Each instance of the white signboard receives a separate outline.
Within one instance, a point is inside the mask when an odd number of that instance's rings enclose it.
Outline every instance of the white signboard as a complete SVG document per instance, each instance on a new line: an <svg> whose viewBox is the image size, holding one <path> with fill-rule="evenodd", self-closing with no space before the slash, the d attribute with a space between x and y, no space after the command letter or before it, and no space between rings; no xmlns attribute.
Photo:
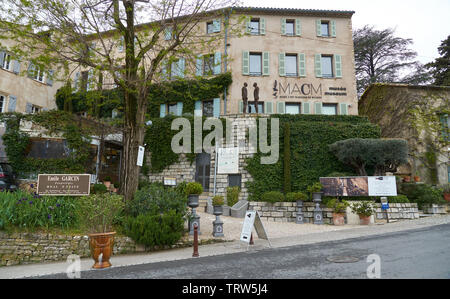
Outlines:
<svg viewBox="0 0 450 299"><path fill-rule="evenodd" d="M397 196L396 176L385 176L383 177L368 177L368 186L369 196Z"/></svg>
<svg viewBox="0 0 450 299"><path fill-rule="evenodd" d="M143 166L143 162L144 156L145 148L141 146L139 146L139 149L137 161L137 166L141 166L141 167Z"/></svg>
<svg viewBox="0 0 450 299"><path fill-rule="evenodd" d="M218 151L218 174L235 174L239 173L239 148L219 148Z"/></svg>
<svg viewBox="0 0 450 299"><path fill-rule="evenodd" d="M241 241L249 243L251 238L251 235L253 228L256 215L256 211L247 211L245 217L243 226L240 239Z"/></svg>

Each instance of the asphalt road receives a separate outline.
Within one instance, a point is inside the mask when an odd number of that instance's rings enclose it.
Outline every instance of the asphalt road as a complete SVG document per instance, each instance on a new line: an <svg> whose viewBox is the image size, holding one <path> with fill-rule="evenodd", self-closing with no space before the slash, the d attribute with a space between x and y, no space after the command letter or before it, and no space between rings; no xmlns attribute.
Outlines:
<svg viewBox="0 0 450 299"><path fill-rule="evenodd" d="M328 242L280 248L256 250L252 249L248 252L183 260L113 268L104 270L86 271L81 273L81 278L98 279L118 278L123 279L271 279L349 278L366 279L368 267L382 279L401 278L450 278L450 223L426 228L382 235ZM372 258L368 263L367 257L374 254L378 255L380 259L379 268ZM330 261L336 258L353 261L349 263L338 263ZM42 278L66 278L65 274L58 275L42 276Z"/></svg>

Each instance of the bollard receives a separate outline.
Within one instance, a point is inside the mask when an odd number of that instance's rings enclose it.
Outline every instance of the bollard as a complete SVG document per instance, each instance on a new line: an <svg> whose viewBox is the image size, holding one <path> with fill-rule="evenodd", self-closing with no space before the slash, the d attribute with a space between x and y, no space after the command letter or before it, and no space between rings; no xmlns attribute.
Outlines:
<svg viewBox="0 0 450 299"><path fill-rule="evenodd" d="M195 222L194 227L194 240L193 245L194 249L193 253L193 257L199 257L198 248L198 226Z"/></svg>

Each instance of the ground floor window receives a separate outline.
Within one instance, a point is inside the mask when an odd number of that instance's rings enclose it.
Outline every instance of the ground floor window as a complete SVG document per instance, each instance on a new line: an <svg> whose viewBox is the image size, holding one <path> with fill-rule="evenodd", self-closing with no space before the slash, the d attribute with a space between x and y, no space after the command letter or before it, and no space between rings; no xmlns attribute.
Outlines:
<svg viewBox="0 0 450 299"><path fill-rule="evenodd" d="M302 104L298 103L286 103L285 106L285 113L288 114L300 114L301 111L300 106Z"/></svg>
<svg viewBox="0 0 450 299"><path fill-rule="evenodd" d="M327 115L337 115L337 104L323 104L322 107L322 114Z"/></svg>
<svg viewBox="0 0 450 299"><path fill-rule="evenodd" d="M242 178L241 174L232 174L228 175L228 186L230 187L234 187L236 186L241 187L241 182Z"/></svg>
<svg viewBox="0 0 450 299"><path fill-rule="evenodd" d="M0 96L0 113L1 113L5 112L4 105L5 107L6 97L2 95L1 95Z"/></svg>
<svg viewBox="0 0 450 299"><path fill-rule="evenodd" d="M213 117L214 115L214 102L212 101L203 101L203 116L208 117Z"/></svg>
<svg viewBox="0 0 450 299"><path fill-rule="evenodd" d="M248 113L256 113L255 102L248 102ZM258 101L258 113L264 113L264 102L262 102Z"/></svg>
<svg viewBox="0 0 450 299"><path fill-rule="evenodd" d="M169 104L168 107L168 114L177 115L177 104Z"/></svg>

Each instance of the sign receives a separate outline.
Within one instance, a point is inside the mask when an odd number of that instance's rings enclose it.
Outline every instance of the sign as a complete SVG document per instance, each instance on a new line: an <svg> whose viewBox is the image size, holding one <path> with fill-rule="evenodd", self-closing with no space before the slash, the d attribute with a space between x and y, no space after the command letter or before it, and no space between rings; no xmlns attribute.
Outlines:
<svg viewBox="0 0 450 299"><path fill-rule="evenodd" d="M164 177L164 186L176 186L176 178L172 178Z"/></svg>
<svg viewBox="0 0 450 299"><path fill-rule="evenodd" d="M37 192L39 195L56 196L86 196L90 194L90 188L91 174L54 174L50 175L46 174L39 174L38 179Z"/></svg>
<svg viewBox="0 0 450 299"><path fill-rule="evenodd" d="M323 187L324 196L341 196L345 197L360 196L397 196L396 176L387 176L381 177L334 177L320 178L320 181Z"/></svg>
<svg viewBox="0 0 450 299"><path fill-rule="evenodd" d="M218 168L217 173L220 174L238 174L239 172L239 148L219 148L218 151L218 164L217 162Z"/></svg>
<svg viewBox="0 0 450 299"><path fill-rule="evenodd" d="M145 148L141 146L139 146L139 149L137 161L137 166L141 166L142 168L143 164L143 160L144 156Z"/></svg>
<svg viewBox="0 0 450 299"><path fill-rule="evenodd" d="M258 212L256 211L247 211L246 215L245 216L243 227L240 240L249 243L251 238L251 234L254 227L258 236L258 238L262 239L269 240L266 232L263 225Z"/></svg>
<svg viewBox="0 0 450 299"><path fill-rule="evenodd" d="M381 208L384 212L385 211L389 209L389 205L388 201L386 197L382 197L381 200Z"/></svg>
<svg viewBox="0 0 450 299"><path fill-rule="evenodd" d="M383 177L368 177L368 190L369 196L397 196L397 191L396 180L395 176L387 176Z"/></svg>

